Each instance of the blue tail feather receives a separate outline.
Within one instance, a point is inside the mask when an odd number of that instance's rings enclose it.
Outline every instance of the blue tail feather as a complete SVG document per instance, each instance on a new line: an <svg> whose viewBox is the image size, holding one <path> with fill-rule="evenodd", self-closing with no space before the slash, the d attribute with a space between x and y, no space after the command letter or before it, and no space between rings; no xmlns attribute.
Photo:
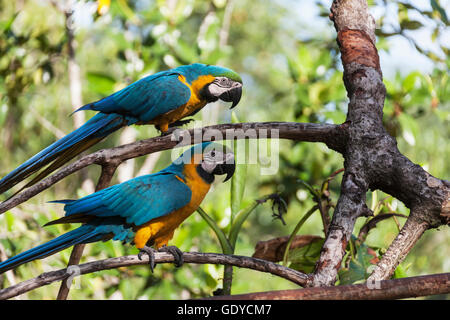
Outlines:
<svg viewBox="0 0 450 320"><path fill-rule="evenodd" d="M19 254L0 263L0 274L9 270L17 267L27 262L37 259L43 258L47 256L79 243L86 243L94 241L97 241L99 234L94 226L90 225L84 225L78 228L60 236L46 243Z"/></svg>
<svg viewBox="0 0 450 320"><path fill-rule="evenodd" d="M113 218L98 219L83 225L78 228L68 232L46 243L40 245L27 251L23 252L0 263L0 274L17 267L23 264L34 260L43 258L77 244L88 243L100 241L105 241L111 239L126 242L132 241L134 237L134 232L131 226L123 225L123 218L111 217Z"/></svg>
<svg viewBox="0 0 450 320"><path fill-rule="evenodd" d="M15 169L0 180L0 195L18 183L43 167L56 159L66 151L72 148L80 147L81 152L85 150L81 146L85 144L89 146L88 142L94 139L100 139L115 131L126 124L123 117L117 114L108 114L98 113L82 126L54 143L31 158ZM74 156L68 158L64 163L68 161Z"/></svg>
<svg viewBox="0 0 450 320"><path fill-rule="evenodd" d="M78 200L65 199L67 200L57 200L47 201L47 203L55 203L68 204L76 201Z"/></svg>

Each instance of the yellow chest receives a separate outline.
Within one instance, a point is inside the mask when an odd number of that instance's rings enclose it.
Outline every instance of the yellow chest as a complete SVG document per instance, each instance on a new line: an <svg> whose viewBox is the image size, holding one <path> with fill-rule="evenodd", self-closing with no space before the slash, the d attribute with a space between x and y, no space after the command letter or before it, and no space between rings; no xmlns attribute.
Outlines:
<svg viewBox="0 0 450 320"><path fill-rule="evenodd" d="M191 200L187 205L165 216L154 219L143 225L137 230L134 241L137 248L143 248L149 241L153 242L157 249L164 245L167 245L168 241L172 238L175 230L179 225L197 209L210 189L210 184L206 183L198 174L194 165L189 164L185 166L185 182L192 192Z"/></svg>

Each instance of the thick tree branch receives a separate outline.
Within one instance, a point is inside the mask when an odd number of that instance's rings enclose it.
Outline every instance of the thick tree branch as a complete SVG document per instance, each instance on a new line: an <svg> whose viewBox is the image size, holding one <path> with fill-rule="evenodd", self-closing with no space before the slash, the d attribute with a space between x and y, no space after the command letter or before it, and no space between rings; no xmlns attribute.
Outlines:
<svg viewBox="0 0 450 320"><path fill-rule="evenodd" d="M399 152L395 139L386 132L382 123L385 92L379 58L375 44L375 22L370 14L365 0L334 0L330 16L335 25L344 71L343 80L348 93L349 101L347 121L341 125L291 123L279 122L228 124L179 131L170 135L148 139L110 149L104 149L85 156L61 169L56 173L0 204L0 214L14 207L46 189L65 177L91 164L106 166L110 163L116 166L126 160L155 152L205 141L240 139L251 139L272 138L324 143L330 148L343 154L345 171L341 186L341 192L314 275L309 277L302 274L296 283L309 286L331 286L336 280L337 274L357 218L371 214L365 203L367 191L379 189L402 201L412 211L401 231L379 263L369 280L376 281L389 278L397 266L427 229L450 223L450 183L433 177L419 166L413 163ZM25 282L16 286L0 291L0 297L11 297L11 290L19 286L27 291L49 282L58 281L68 276L65 270L59 270ZM278 265L263 268L252 260L251 268L262 271L272 268L273 273L281 272ZM243 257L231 262L222 257L219 264L241 266ZM99 261L83 270L101 270L103 262ZM364 292L370 297L390 297L378 295L381 291ZM320 289L307 289L313 292L339 290L334 288ZM435 282L448 291L448 275L445 283ZM395 297L404 297L405 292L411 293L407 287ZM121 258L105 268L113 268ZM210 263L200 261L198 256L193 263Z"/></svg>
<svg viewBox="0 0 450 320"><path fill-rule="evenodd" d="M372 214L365 204L367 190L379 189L399 199L412 211L407 225L409 229L400 233L401 240L393 242L393 246L398 248L390 248L378 266L384 270L374 272L372 279L377 280L388 278L425 230L431 227L436 227L449 222L448 218L450 189L448 183L433 177L419 166L414 164L399 152L395 139L388 134L382 124L385 90L377 50L375 46L375 22L370 14L365 0L335 0L332 5L330 17L335 26L344 70L343 78L350 102L348 108L347 123L349 123L347 144L343 154L345 171L341 186L341 192L327 237L317 264L313 280L309 285L316 286L328 286L334 284L349 239L352 233L355 222L358 217ZM409 232L415 228L422 232Z"/></svg>
<svg viewBox="0 0 450 320"><path fill-rule="evenodd" d="M450 293L450 273L421 276L381 281L377 282L370 282L363 284L322 287L264 292L237 295L213 297L209 299L219 300L223 299L228 300L320 300L357 300L400 299L424 296Z"/></svg>
<svg viewBox="0 0 450 320"><path fill-rule="evenodd" d="M307 280L308 276L302 273L286 267L265 260L243 256L211 253L185 252L183 256L185 263L204 264L213 264L230 265L238 267L252 269L258 271L270 273L286 279L304 287ZM54 282L66 279L74 273L67 273L67 269L62 269L56 271L46 272L35 278L27 280L16 285L0 290L0 300L8 299ZM91 262L78 265L77 275L81 275L109 269L137 265L148 265L148 256L143 256L142 261L135 255L130 255ZM161 252L156 252L155 257L155 263L171 263L175 260L172 254Z"/></svg>
<svg viewBox="0 0 450 320"><path fill-rule="evenodd" d="M202 128L187 130L179 130L169 135L151 138L120 146L109 149L103 149L82 157L78 160L64 167L55 173L0 204L0 214L24 202L48 188L67 176L92 164L105 165L109 163L119 164L129 159L157 152L204 141L235 139L247 139L270 138L290 139L296 141L323 142L333 150L342 151L345 144L347 124L340 125L300 123L274 122L267 122L263 123L244 123L215 125Z"/></svg>

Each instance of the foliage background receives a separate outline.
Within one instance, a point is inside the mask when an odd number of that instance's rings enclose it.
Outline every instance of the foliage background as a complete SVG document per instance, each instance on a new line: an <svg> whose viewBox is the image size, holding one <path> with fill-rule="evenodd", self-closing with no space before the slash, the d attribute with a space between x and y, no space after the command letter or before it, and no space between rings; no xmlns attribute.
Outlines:
<svg viewBox="0 0 450 320"><path fill-rule="evenodd" d="M66 3L74 9L75 58L80 68L83 103L97 100L148 74L183 64L198 62L223 65L240 72L244 81L244 95L235 115L241 122L266 121L286 121L342 123L345 119L347 99L342 80L342 69L333 26L327 18L331 1L249 0L232 1L170 0L105 0L95 1L79 0ZM450 1L397 1L368 1L377 23L377 41L387 93L384 120L386 128L397 138L401 152L436 176L447 180L450 174L450 139L449 29ZM69 88L66 19L54 0L0 1L0 173L2 177L34 154L74 128ZM235 253L252 256L257 242L291 234L298 221L315 203L300 179L317 188L332 173L343 166L341 156L320 144L280 141L280 168L276 175L261 176L259 164L248 165L242 174L246 183L241 203L233 203L239 209L272 192L279 192L288 205L284 224L273 219L270 205L259 206L245 222L237 240ZM70 299L182 299L208 296L222 286L223 267L211 265L186 265L178 269L170 265L160 265L152 275L146 266L106 271L80 277L70 295ZM16 254L57 236L72 227L58 225L42 228L44 223L62 216L62 206L46 203L51 200L80 197L91 193L100 168L92 167L63 181L27 202L0 216L0 251L3 257ZM409 276L450 271L450 233L447 227L426 233L403 263L398 276ZM222 252L216 236L199 214L195 213L177 231L172 243L187 251ZM294 288L293 284L271 275L235 268L232 294ZM50 257L21 266L8 276L0 276L0 288L37 276L43 272L66 267L71 249ZM216 185L201 205L225 232L230 228L232 209L230 201L230 183ZM121 166L113 181L117 183L138 175L160 170L170 162L170 151L129 161ZM369 234L365 244L382 253L396 235L403 218L382 220ZM135 253L137 249L112 242L87 245L82 262ZM122 130L95 147L91 151L157 135L155 128L145 126ZM204 125L231 122L231 114L226 104L218 102L208 106L194 118ZM381 199L380 212L409 213L400 202L379 192L368 196L368 205L374 207ZM59 286L59 282L22 295L23 299L55 299ZM316 212L300 229L299 234L323 235L320 216ZM331 199L335 201L339 193L340 175L330 185ZM355 236L364 222L361 218L356 227Z"/></svg>

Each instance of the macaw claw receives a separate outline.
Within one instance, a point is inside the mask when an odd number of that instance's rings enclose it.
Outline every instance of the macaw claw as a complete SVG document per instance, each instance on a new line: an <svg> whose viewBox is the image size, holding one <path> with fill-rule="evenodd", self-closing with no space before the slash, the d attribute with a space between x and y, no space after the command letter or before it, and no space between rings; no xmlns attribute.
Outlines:
<svg viewBox="0 0 450 320"><path fill-rule="evenodd" d="M142 260L142 256L145 254L147 254L149 258L149 265L152 273L153 273L155 265L155 252L157 252L156 250L150 247L146 246L145 246L139 251L138 256L139 260Z"/></svg>
<svg viewBox="0 0 450 320"><path fill-rule="evenodd" d="M179 127L180 127L189 123L196 120L192 119L180 120L176 121L168 125L167 130L163 132L161 129L162 128L158 125L155 125L156 129L160 131L161 131L161 137L169 135L180 129Z"/></svg>
<svg viewBox="0 0 450 320"><path fill-rule="evenodd" d="M167 246L165 245L158 250L160 252L167 252L173 255L174 257L174 263L176 267L181 267L184 262L183 256L183 252L178 248L175 246Z"/></svg>
<svg viewBox="0 0 450 320"><path fill-rule="evenodd" d="M170 124L169 123L169 128L175 127L179 127L190 123L191 122L196 120L192 118L184 120L179 120L174 122Z"/></svg>
<svg viewBox="0 0 450 320"><path fill-rule="evenodd" d="M167 246L165 245L158 250L153 249L152 247L146 246L139 250L138 257L141 261L144 254L148 255L149 259L149 264L152 274L156 265L155 260L155 252L166 252L172 254L174 258L174 263L176 267L181 267L184 262L183 256L183 252L178 248L175 246Z"/></svg>
<svg viewBox="0 0 450 320"><path fill-rule="evenodd" d="M169 126L167 130L164 132L162 132L158 127L157 129L161 131L160 137L162 137L167 136L172 134L178 130L181 130L177 127ZM175 138L177 138L176 136Z"/></svg>

